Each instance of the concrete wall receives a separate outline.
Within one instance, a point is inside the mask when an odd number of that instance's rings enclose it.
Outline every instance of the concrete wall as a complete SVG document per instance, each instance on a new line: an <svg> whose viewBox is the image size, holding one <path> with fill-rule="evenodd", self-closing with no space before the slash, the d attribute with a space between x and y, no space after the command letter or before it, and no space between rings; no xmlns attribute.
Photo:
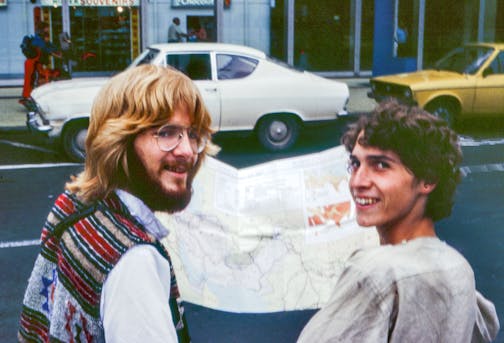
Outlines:
<svg viewBox="0 0 504 343"><path fill-rule="evenodd" d="M31 4L29 0L7 0L7 6L0 8L0 78L17 77L22 76L24 72L24 57L21 51L20 46L22 39L25 34L34 34L33 13L33 8L35 5Z"/></svg>
<svg viewBox="0 0 504 343"><path fill-rule="evenodd" d="M239 44L249 46L263 51L270 54L270 0L233 0L230 9L223 10L224 23L223 42L228 43Z"/></svg>

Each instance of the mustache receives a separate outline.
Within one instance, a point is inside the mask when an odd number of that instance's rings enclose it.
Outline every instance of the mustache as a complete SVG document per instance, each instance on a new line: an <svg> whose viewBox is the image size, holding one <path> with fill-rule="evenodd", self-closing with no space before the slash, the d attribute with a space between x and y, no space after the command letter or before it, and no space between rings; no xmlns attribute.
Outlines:
<svg viewBox="0 0 504 343"><path fill-rule="evenodd" d="M197 157L192 159L188 159L184 157L176 157L174 161L168 161L164 164L164 168L172 169L176 170L180 170L184 171L189 172L196 166L198 159Z"/></svg>

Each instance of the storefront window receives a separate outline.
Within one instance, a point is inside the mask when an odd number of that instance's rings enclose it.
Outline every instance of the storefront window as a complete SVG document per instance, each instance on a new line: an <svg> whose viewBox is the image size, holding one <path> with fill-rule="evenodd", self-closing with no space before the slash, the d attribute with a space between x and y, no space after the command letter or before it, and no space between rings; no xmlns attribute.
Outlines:
<svg viewBox="0 0 504 343"><path fill-rule="evenodd" d="M213 16L187 16L187 31L189 34L188 41L197 42L197 41L204 42L216 42L216 36L215 21Z"/></svg>
<svg viewBox="0 0 504 343"><path fill-rule="evenodd" d="M285 61L287 60L286 45L285 37L287 24L285 18L285 7L284 0L275 0L275 6L271 9L270 20L270 55L280 60Z"/></svg>
<svg viewBox="0 0 504 343"><path fill-rule="evenodd" d="M305 0L300 0L295 2L295 22L294 55L295 65L300 68L315 71L345 71L353 69L354 49L354 22L355 16L351 15L351 0L321 0L317 1Z"/></svg>
<svg viewBox="0 0 504 343"><path fill-rule="evenodd" d="M504 40L504 22L503 17L504 19L504 0L498 0L497 7L496 15L497 21L496 19L495 37L495 41L498 42L503 42Z"/></svg>
<svg viewBox="0 0 504 343"><path fill-rule="evenodd" d="M70 10L70 23L75 56L77 60L77 64L74 69L76 71L115 71L122 70L130 64L131 60L130 19L130 9L126 7L72 7Z"/></svg>
<svg viewBox="0 0 504 343"><path fill-rule="evenodd" d="M360 66L361 70L371 70L373 61L373 51L374 29L374 0L362 0L362 12L361 35Z"/></svg>
<svg viewBox="0 0 504 343"><path fill-rule="evenodd" d="M432 66L437 60L453 49L468 41L474 41L477 39L479 4L479 0L470 0L462 2L454 1L441 2L436 0L426 0L425 14L424 49L424 59L423 64L425 69Z"/></svg>
<svg viewBox="0 0 504 343"><path fill-rule="evenodd" d="M131 63L134 51L134 47L138 45L138 40L134 45L131 38L137 33L131 31L132 23L132 12L136 21L138 10L134 8L124 7L97 7L71 6L70 11L70 18L71 58L74 62L72 68L73 72L113 72L125 69ZM45 7L50 16L53 43L59 47L59 35L62 31L62 22L61 7ZM132 25L138 29L139 25ZM54 62L58 65L58 61Z"/></svg>
<svg viewBox="0 0 504 343"><path fill-rule="evenodd" d="M419 4L418 0L396 0L395 5L394 27L393 48L393 56L398 58L413 57L417 57L418 37L418 20Z"/></svg>

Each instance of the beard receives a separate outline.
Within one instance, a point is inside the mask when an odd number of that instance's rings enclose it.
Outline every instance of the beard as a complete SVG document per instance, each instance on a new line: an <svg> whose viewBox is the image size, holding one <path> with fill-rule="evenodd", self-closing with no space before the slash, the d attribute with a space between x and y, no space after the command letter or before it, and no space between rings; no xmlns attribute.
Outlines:
<svg viewBox="0 0 504 343"><path fill-rule="evenodd" d="M130 173L129 182L127 186L128 191L143 201L145 205L149 207L152 211L166 211L170 213L181 211L186 208L190 201L192 196L192 181L195 175L195 170L192 163L184 159L173 162L176 164L184 164L189 172L186 184L184 190L180 191L166 190L159 179L149 175L144 165L139 159L134 151L130 150L128 158L129 169Z"/></svg>

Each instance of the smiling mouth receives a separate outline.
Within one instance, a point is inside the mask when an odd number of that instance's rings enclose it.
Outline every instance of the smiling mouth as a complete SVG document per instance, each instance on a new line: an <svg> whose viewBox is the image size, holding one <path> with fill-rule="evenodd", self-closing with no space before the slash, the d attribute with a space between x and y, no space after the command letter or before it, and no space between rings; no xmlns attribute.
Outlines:
<svg viewBox="0 0 504 343"><path fill-rule="evenodd" d="M181 174L189 172L187 171L190 169L186 167L188 166L182 165L177 165L173 166L166 166L164 169L169 171L175 173Z"/></svg>
<svg viewBox="0 0 504 343"><path fill-rule="evenodd" d="M365 206L375 204L379 201L377 198L359 197L354 197L354 201L359 205L361 205Z"/></svg>

